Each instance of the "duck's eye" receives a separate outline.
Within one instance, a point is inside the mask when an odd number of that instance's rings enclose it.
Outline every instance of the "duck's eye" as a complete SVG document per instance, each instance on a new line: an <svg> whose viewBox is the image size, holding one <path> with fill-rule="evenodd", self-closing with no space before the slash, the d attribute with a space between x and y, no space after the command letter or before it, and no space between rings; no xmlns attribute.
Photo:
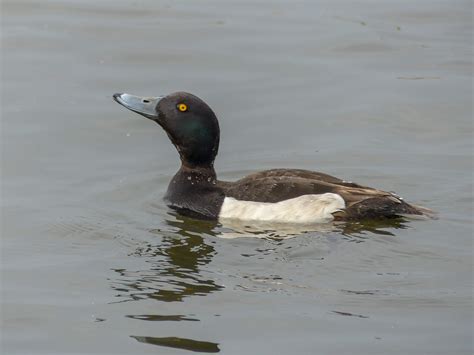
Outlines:
<svg viewBox="0 0 474 355"><path fill-rule="evenodd" d="M182 103L181 103L177 105L178 110L182 112L188 111L186 110L188 109L186 104Z"/></svg>

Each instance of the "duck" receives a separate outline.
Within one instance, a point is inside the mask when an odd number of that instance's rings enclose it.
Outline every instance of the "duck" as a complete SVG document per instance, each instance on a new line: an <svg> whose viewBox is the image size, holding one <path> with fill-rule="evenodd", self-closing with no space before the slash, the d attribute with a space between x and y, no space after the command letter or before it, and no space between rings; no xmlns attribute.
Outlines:
<svg viewBox="0 0 474 355"><path fill-rule="evenodd" d="M123 93L113 94L113 100L126 108L157 123L166 133L179 154L181 165L178 171L171 180L164 198L166 204L181 215L210 220L231 220L306 224L369 219L390 219L408 216L428 216L432 211L426 208L408 203L396 194L346 181L324 173L301 169L272 169L254 173L232 182L218 180L214 167L214 162L218 153L220 137L219 123L216 115L207 103L195 95L185 92L176 92L163 96L144 97Z"/></svg>

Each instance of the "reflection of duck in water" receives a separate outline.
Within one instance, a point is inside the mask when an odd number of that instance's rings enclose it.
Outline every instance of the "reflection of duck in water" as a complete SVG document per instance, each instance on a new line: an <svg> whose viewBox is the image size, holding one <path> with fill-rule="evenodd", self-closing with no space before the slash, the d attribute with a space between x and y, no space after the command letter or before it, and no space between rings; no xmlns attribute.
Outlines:
<svg viewBox="0 0 474 355"><path fill-rule="evenodd" d="M217 237L226 239L243 238L241 237L252 238L281 239L292 238L302 234L311 233L324 233L337 232L345 236L350 239L361 241L365 238L362 236L368 232L379 235L389 235L393 236L396 235L385 229L405 229L404 219L400 218L392 218L394 219L355 221L333 223L325 223L308 225L294 224L280 224L260 222L255 222L249 225L239 220L226 220L221 224L224 228L221 232L216 234ZM230 230L225 229L230 228Z"/></svg>
<svg viewBox="0 0 474 355"><path fill-rule="evenodd" d="M123 297L129 300L137 300L149 298L167 302L181 301L186 297L196 295L205 295L219 290L223 287L218 285L212 280L204 278L200 272L200 267L210 262L215 252L213 247L205 242L201 234L211 234L212 226L206 221L196 221L192 225L188 224L184 230L181 225L181 221L166 221L169 225L177 228L177 235L167 232L159 231L158 235L164 235L156 244L149 243L136 249L133 254L147 259L151 266L148 270L132 271L121 269L115 269L122 277L111 286L120 292L119 297Z"/></svg>
<svg viewBox="0 0 474 355"><path fill-rule="evenodd" d="M351 220L381 218L393 218L402 215L424 215L429 210L406 203L397 196L391 193L345 181L323 173L293 169L277 169L255 173L235 182L218 181L213 165L218 150L220 130L216 116L207 104L197 97L187 93L179 92L163 97L142 98L126 94L115 94L114 99L123 106L156 122L164 129L180 154L182 166L169 185L165 198L169 206L183 214L211 219L233 219L291 223L322 223L334 220Z"/></svg>

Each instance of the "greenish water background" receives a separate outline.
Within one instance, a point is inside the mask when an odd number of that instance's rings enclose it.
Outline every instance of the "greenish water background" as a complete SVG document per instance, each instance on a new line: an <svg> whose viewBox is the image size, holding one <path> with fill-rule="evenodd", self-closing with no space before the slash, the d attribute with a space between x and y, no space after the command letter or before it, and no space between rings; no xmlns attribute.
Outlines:
<svg viewBox="0 0 474 355"><path fill-rule="evenodd" d="M4 354L182 354L191 350L229 354L472 354L472 168L472 3L468 1L226 1L2 1L2 128L2 179L1 344ZM293 167L322 171L366 185L394 191L411 201L439 211L439 220L415 221L396 226L330 227L283 240L282 233L241 232L238 239L230 228L175 216L160 200L178 166L177 154L160 128L112 103L111 94L118 91L141 95L164 94L186 89L206 100L219 116L222 134L216 169L221 179L236 179L250 172L276 167Z"/></svg>

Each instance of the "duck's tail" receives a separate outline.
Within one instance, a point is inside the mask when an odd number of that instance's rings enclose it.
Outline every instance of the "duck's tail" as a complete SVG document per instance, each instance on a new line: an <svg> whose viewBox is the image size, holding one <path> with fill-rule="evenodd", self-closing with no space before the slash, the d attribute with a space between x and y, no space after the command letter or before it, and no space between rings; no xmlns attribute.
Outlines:
<svg viewBox="0 0 474 355"><path fill-rule="evenodd" d="M436 218L436 213L430 209L420 206L410 204L394 196L380 196L368 198L348 206L342 213L333 214L336 220L348 220L371 219L389 218L406 217L412 219L432 219Z"/></svg>
<svg viewBox="0 0 474 355"><path fill-rule="evenodd" d="M406 214L401 213L400 216L405 217L411 219L438 219L438 213L428 208L422 206L411 204L410 205L415 211L416 209L416 213L404 213Z"/></svg>

